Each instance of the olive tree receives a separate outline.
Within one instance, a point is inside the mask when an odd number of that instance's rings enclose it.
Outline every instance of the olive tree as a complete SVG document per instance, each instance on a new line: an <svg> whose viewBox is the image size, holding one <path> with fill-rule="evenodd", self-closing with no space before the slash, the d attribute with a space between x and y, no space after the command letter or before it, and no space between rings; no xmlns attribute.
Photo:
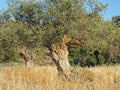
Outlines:
<svg viewBox="0 0 120 90"><path fill-rule="evenodd" d="M67 48L67 44L82 45L87 43L91 37L91 33L92 29L96 29L97 23L99 23L99 20L94 17L89 16L91 12L87 12L89 11L84 7L88 4L85 4L89 1L85 0L43 0L45 1L37 0L23 0L25 1L17 0L11 0L8 2L9 6L9 10L11 14L12 17L17 21L18 25L18 34L20 37L21 38L22 42L28 44L27 39L32 45L34 41L35 46L36 45L42 45L46 47L50 50L52 59L54 62L57 68L59 74L61 73L65 75L66 76L70 74L71 68L71 67L68 60L68 55L69 53ZM97 5L94 7L97 7L98 9L95 8L95 15L99 16L99 12L101 12L105 7L102 8L101 6L105 4L96 4L99 3L94 0L91 0L96 3L92 6ZM23 30L24 32L20 31ZM22 27L20 26L21 24L22 26ZM92 20L92 24L91 22Z"/></svg>

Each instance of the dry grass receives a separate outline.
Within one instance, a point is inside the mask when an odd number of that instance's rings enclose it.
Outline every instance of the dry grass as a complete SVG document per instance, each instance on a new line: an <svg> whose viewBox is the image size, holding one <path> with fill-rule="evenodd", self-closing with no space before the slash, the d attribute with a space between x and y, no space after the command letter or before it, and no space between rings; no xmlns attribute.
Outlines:
<svg viewBox="0 0 120 90"><path fill-rule="evenodd" d="M104 66L89 68L84 68L76 67L75 69L75 73L72 74L70 78L70 80L62 79L63 78L58 78L57 75L56 68L52 66L36 67L32 68L14 67L6 67L0 68L0 90L120 90L120 69L119 65L115 66Z"/></svg>

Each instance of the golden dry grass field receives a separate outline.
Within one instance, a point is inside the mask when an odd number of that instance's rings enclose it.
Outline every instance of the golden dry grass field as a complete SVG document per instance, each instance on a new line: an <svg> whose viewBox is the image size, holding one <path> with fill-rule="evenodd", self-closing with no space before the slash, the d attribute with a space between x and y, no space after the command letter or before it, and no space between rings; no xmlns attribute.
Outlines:
<svg viewBox="0 0 120 90"><path fill-rule="evenodd" d="M120 90L120 65L115 65L117 66L101 66L97 67L85 68L75 67L75 72L77 72L72 74L70 80L64 79L57 77L57 72L55 67L53 66L36 66L33 68L25 68L20 66L10 67L1 67L0 70L0 90Z"/></svg>

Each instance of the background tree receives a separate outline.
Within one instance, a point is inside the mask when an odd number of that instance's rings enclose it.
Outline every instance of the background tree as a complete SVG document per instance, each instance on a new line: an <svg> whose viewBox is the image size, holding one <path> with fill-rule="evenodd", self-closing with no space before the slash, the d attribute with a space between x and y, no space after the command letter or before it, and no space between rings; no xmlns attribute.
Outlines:
<svg viewBox="0 0 120 90"><path fill-rule="evenodd" d="M120 27L120 16L113 16L112 19L113 22L119 27Z"/></svg>
<svg viewBox="0 0 120 90"><path fill-rule="evenodd" d="M18 57L18 53L16 53L17 49L17 47L19 44L17 35L15 33L15 29L13 29L14 25L15 24L11 22L10 24L4 23L6 24L0 24L0 28L1 26L0 31L0 50L1 50L0 54L1 58L0 57L1 61L5 61L3 62L8 61L17 61Z"/></svg>

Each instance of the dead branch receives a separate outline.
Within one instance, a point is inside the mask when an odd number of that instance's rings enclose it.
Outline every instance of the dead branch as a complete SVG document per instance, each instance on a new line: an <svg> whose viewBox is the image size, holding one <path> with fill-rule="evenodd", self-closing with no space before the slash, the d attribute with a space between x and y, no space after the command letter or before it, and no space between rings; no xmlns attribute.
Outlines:
<svg viewBox="0 0 120 90"><path fill-rule="evenodd" d="M78 45L82 45L85 44L85 41L81 40L77 40L69 37L66 36L68 35L64 35L63 42L63 43L68 44Z"/></svg>

